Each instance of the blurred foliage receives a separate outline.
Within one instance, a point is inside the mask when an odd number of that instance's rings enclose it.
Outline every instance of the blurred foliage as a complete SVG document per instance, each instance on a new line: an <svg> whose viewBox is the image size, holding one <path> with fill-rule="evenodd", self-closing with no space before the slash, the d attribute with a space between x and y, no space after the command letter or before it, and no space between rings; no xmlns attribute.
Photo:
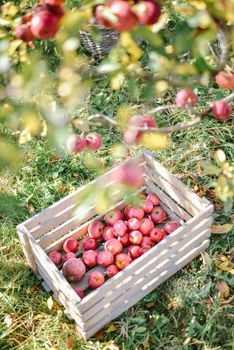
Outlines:
<svg viewBox="0 0 234 350"><path fill-rule="evenodd" d="M62 20L60 29L54 41L46 42L37 40L27 43L15 38L14 31L22 16L31 11L36 1L24 1L2 2L0 21L0 122L12 130L12 141L8 140L4 133L0 132L0 168L19 165L22 161L27 149L27 143L34 138L48 137L52 144L56 146L60 154L69 134L70 122L76 112L77 108L89 100L90 91L99 75L105 75L113 90L128 89L130 98L143 101L150 106L156 98L166 96L167 92L175 86L190 83L207 87L212 84L214 76L220 69L220 65L210 48L210 44L214 46L218 57L221 52L221 48L217 39L218 32L221 27L230 44L230 60L233 56L234 18L234 0L217 1L209 0L163 1L163 12L158 22L151 26L139 26L130 32L121 33L119 42L111 51L109 55L99 63L90 64L89 59L84 53L77 35L79 28L90 32L95 41L99 39L98 31L94 25L92 8L96 1L80 2L79 9L76 2L70 2L65 15ZM222 201L228 199L228 208L230 207L233 188L232 177L234 171L223 167L216 186L216 193ZM168 147L170 138L163 134L154 134L148 133L142 137L142 146L155 150ZM122 112L121 127L123 131L132 111L130 106L123 106L121 113L117 110L117 119ZM86 160L87 165L96 164L103 171L105 166L100 164L93 155ZM75 132L84 132L92 126L87 122L86 129L80 124Z"/></svg>

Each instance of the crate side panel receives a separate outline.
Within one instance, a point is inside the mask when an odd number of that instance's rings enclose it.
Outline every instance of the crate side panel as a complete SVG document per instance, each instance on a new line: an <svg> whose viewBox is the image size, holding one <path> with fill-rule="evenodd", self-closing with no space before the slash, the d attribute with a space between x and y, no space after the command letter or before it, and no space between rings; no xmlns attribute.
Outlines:
<svg viewBox="0 0 234 350"><path fill-rule="evenodd" d="M26 228L25 229L24 225L18 225L17 228L17 232L21 242L22 248L28 263L34 273L37 275L38 271L37 266L29 241Z"/></svg>
<svg viewBox="0 0 234 350"><path fill-rule="evenodd" d="M86 338L88 339L98 331L112 320L116 318L120 315L125 311L131 307L148 294L173 275L178 271L185 266L203 251L209 246L209 240L203 242L200 246L195 248L186 255L181 258L169 271L162 273L162 276L158 276L150 282L152 284L143 290L141 290L129 300L122 300L122 306L115 309L109 314L104 314L103 319L98 322L99 323L90 328L86 328Z"/></svg>
<svg viewBox="0 0 234 350"><path fill-rule="evenodd" d="M186 236L182 239L177 241L167 249L163 251L158 255L156 255L150 260L142 264L141 268L137 270L130 276L124 280L115 288L111 290L107 293L105 293L105 298L97 304L96 304L84 313L83 320L92 323L95 315L95 322L101 315L101 311L109 306L110 309L115 303L115 299L119 299L118 296L122 292L129 296L130 295L140 288L141 288L157 274L169 267L173 265L181 256L185 255L189 251L194 248L208 238L210 234L210 229L206 229L199 232L195 230L193 237L189 240Z"/></svg>

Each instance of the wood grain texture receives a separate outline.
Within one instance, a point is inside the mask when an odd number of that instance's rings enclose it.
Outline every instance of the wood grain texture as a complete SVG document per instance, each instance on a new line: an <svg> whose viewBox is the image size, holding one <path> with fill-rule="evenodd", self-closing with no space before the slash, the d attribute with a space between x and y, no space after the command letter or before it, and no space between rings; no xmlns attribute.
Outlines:
<svg viewBox="0 0 234 350"><path fill-rule="evenodd" d="M29 233L25 226L23 224L19 224L16 229L21 242L22 248L28 263L34 273L37 275L38 271L37 265L30 245L28 235Z"/></svg>

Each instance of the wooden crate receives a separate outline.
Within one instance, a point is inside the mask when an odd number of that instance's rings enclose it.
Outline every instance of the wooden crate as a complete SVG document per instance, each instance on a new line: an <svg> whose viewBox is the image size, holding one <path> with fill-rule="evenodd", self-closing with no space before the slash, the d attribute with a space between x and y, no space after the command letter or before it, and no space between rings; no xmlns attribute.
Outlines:
<svg viewBox="0 0 234 350"><path fill-rule="evenodd" d="M87 185L80 188L76 191L28 220L17 226L17 230L29 265L37 276L42 279L43 285L47 291L52 290L56 299L64 306L66 315L75 321L78 330L86 340L108 323L137 302L187 264L207 248L209 244L210 228L212 219L213 207L208 200L199 197L155 160L150 152L144 152L124 163L132 162L144 168L144 186L139 191L145 190L151 193L155 193L160 199L160 205L167 211L168 216L180 222L182 226L143 255L96 290L89 293L81 300L56 266L52 263L47 255L50 251L61 248L64 240L69 237L79 238L86 234L88 225L94 220L101 217L96 214L95 205L89 208L82 219L74 215L77 199L91 186L95 184L108 187L113 186L112 173L116 167ZM121 207L126 199L122 198L119 192L113 190L114 207ZM87 275L82 281L75 285L87 288ZM102 266L97 268L102 270Z"/></svg>

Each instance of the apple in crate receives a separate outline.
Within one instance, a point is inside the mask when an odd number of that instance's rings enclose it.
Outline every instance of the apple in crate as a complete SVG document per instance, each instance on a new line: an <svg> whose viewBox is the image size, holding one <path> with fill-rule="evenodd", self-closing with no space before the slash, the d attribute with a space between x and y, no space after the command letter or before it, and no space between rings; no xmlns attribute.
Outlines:
<svg viewBox="0 0 234 350"><path fill-rule="evenodd" d="M154 206L152 201L148 199L145 200L145 201L141 206L142 209L144 210L145 214L148 214L152 212Z"/></svg>
<svg viewBox="0 0 234 350"><path fill-rule="evenodd" d="M111 252L114 256L115 255L121 252L123 248L122 244L121 243L118 239L114 238L113 238L109 240L105 243L104 247L107 252Z"/></svg>
<svg viewBox="0 0 234 350"><path fill-rule="evenodd" d="M152 205L157 206L159 203L159 197L158 199L157 195L153 194L149 194L147 197L147 200L149 200L154 204Z"/></svg>
<svg viewBox="0 0 234 350"><path fill-rule="evenodd" d="M92 250L88 250L84 252L82 258L83 262L89 267L93 267L97 265L97 257L98 253L96 251Z"/></svg>
<svg viewBox="0 0 234 350"><path fill-rule="evenodd" d="M122 246L126 247L127 245L128 247L129 241L129 237L128 233L125 233L124 235L120 237L119 235L118 240L121 242Z"/></svg>
<svg viewBox="0 0 234 350"><path fill-rule="evenodd" d="M145 236L149 235L151 230L154 228L154 224L152 220L148 218L144 218L142 221L141 219L139 231Z"/></svg>
<svg viewBox="0 0 234 350"><path fill-rule="evenodd" d="M97 261L98 265L105 267L107 267L113 263L114 259L114 257L112 253L108 251L103 250L99 252L98 251L97 257Z"/></svg>
<svg viewBox="0 0 234 350"><path fill-rule="evenodd" d="M89 231L90 236L96 239L98 239L102 238L102 236L105 226L102 222L98 221L95 221L91 223L88 228L88 233Z"/></svg>
<svg viewBox="0 0 234 350"><path fill-rule="evenodd" d="M62 270L63 274L69 283L70 282L77 282L81 280L84 276L86 272L86 268L84 264L81 260L76 258L71 258L73 259L70 259L63 264Z"/></svg>
<svg viewBox="0 0 234 350"><path fill-rule="evenodd" d="M129 240L131 244L140 244L142 240L143 237L141 232L137 230L133 230L135 231L131 231L129 234Z"/></svg>
<svg viewBox="0 0 234 350"><path fill-rule="evenodd" d="M165 231L163 229L157 228L153 228L151 232L150 233L150 237L152 241L156 242L160 242L166 235Z"/></svg>
<svg viewBox="0 0 234 350"><path fill-rule="evenodd" d="M132 259L128 254L124 253L120 253L115 256L115 265L119 268L117 269L122 270L128 266L132 261Z"/></svg>
<svg viewBox="0 0 234 350"><path fill-rule="evenodd" d="M160 223L164 221L166 219L167 215L165 211L159 206L155 206L150 216L154 223Z"/></svg>
<svg viewBox="0 0 234 350"><path fill-rule="evenodd" d="M106 275L110 278L117 274L119 271L119 270L116 265L112 264L113 265L108 266L106 270Z"/></svg>
<svg viewBox="0 0 234 350"><path fill-rule="evenodd" d="M130 218L127 222L128 228L131 230L138 230L140 226L140 221L136 218Z"/></svg>
<svg viewBox="0 0 234 350"><path fill-rule="evenodd" d="M151 237L145 236L144 236L142 240L141 245L143 249L149 249L153 247L154 243L150 238Z"/></svg>
<svg viewBox="0 0 234 350"><path fill-rule="evenodd" d="M132 259L135 259L141 256L142 254L142 248L140 246L136 245L130 245L127 249L127 250L130 255Z"/></svg>
<svg viewBox="0 0 234 350"><path fill-rule="evenodd" d="M132 207L131 205L127 205L124 210L124 216L126 220L129 220L130 219L129 212Z"/></svg>
<svg viewBox="0 0 234 350"><path fill-rule="evenodd" d="M122 236L127 232L128 228L126 224L123 220L119 220L114 224L113 228L116 236L119 237L117 236Z"/></svg>
<svg viewBox="0 0 234 350"><path fill-rule="evenodd" d="M143 209L141 208L139 208L133 207L129 209L129 214L128 212L129 218L137 218L138 220L142 220L144 216L144 214L145 214Z"/></svg>
<svg viewBox="0 0 234 350"><path fill-rule="evenodd" d="M104 216L104 221L105 221L107 225L109 225L113 226L118 220L122 220L123 219L123 215L120 210L116 209L114 209L110 211Z"/></svg>
<svg viewBox="0 0 234 350"><path fill-rule="evenodd" d="M66 254L63 258L63 262L65 262L70 259L73 258L77 257L76 256L75 253L71 252L70 252L66 253Z"/></svg>
<svg viewBox="0 0 234 350"><path fill-rule="evenodd" d="M79 245L79 243L76 239L72 238L68 238L68 240L67 238L63 244L63 248L66 253L71 252L75 253L78 249Z"/></svg>
<svg viewBox="0 0 234 350"><path fill-rule="evenodd" d="M114 230L112 226L106 226L108 227L104 227L106 228L104 229L102 237L103 237L104 241L107 241L115 237L115 235Z"/></svg>
<svg viewBox="0 0 234 350"><path fill-rule="evenodd" d="M49 257L51 260L55 265L59 265L62 260L62 256L60 252L56 251L52 251L49 253Z"/></svg>
<svg viewBox="0 0 234 350"><path fill-rule="evenodd" d="M90 288L95 289L99 287L104 284L105 280L105 279L104 275L100 272L96 270L92 271L88 278L88 283Z"/></svg>
<svg viewBox="0 0 234 350"><path fill-rule="evenodd" d="M82 299L84 298L85 294L84 295L84 290L83 289L78 287L75 287L73 288L77 295Z"/></svg>
<svg viewBox="0 0 234 350"><path fill-rule="evenodd" d="M82 244L82 245L85 250L94 250L98 247L98 243L96 239L92 237L87 237L83 239Z"/></svg>
<svg viewBox="0 0 234 350"><path fill-rule="evenodd" d="M164 227L164 231L165 230L167 234L169 234L176 230L177 228L181 226L177 221L170 221L166 223Z"/></svg>

